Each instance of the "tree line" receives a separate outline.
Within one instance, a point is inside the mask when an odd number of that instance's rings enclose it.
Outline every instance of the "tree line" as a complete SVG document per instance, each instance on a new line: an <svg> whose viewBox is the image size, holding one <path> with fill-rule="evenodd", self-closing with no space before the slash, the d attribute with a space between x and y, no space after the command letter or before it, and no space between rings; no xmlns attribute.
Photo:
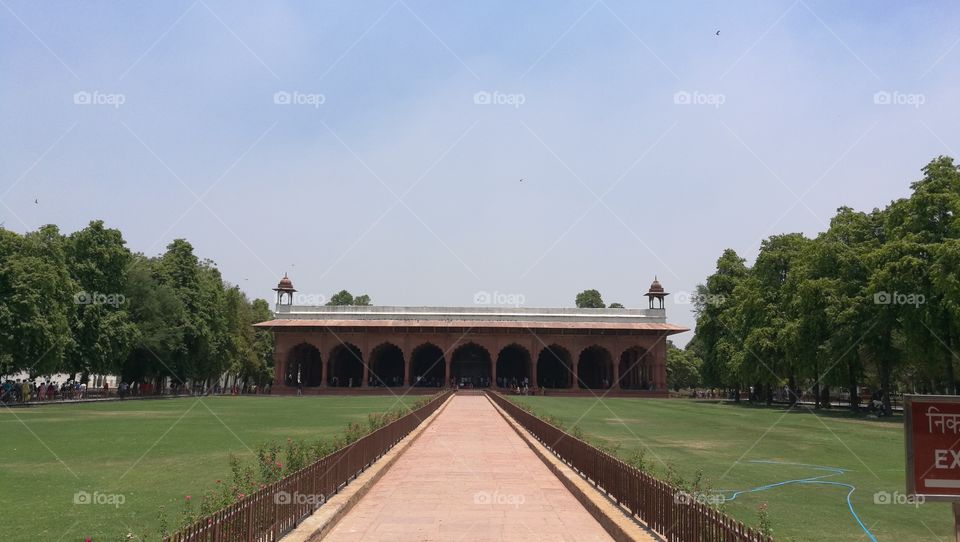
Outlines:
<svg viewBox="0 0 960 542"><path fill-rule="evenodd" d="M247 383L263 384L272 380L273 341L269 331L254 330L252 324L273 318L268 303L262 299L249 300L239 287L224 281L214 262L197 258L190 243L180 238L167 245L165 253L154 258L130 251L119 230L105 227L103 221L93 221L83 229L65 236L53 224L22 234L0 228L0 376L24 372L32 377L62 373L77 375L84 384L91 374L116 374L125 382L159 382L167 376L177 383L208 383L229 372Z"/></svg>
<svg viewBox="0 0 960 542"><path fill-rule="evenodd" d="M810 239L799 233L775 235L764 240L752 267L732 249L725 250L717 261L716 270L699 287L695 297L696 335L687 348L702 360L702 378L706 384L736 390L752 388L756 400L770 401L776 390L787 390L792 402L804 391L812 397L818 407L829 404L831 389L842 387L850 391L852 408L857 408L863 398L857 393L863 386L881 398L888 413L892 392L957 393L956 354L960 341L960 173L952 158L940 156L923 167L923 178L911 184L911 196L893 201L885 208L863 213L844 206L837 210L826 231Z"/></svg>

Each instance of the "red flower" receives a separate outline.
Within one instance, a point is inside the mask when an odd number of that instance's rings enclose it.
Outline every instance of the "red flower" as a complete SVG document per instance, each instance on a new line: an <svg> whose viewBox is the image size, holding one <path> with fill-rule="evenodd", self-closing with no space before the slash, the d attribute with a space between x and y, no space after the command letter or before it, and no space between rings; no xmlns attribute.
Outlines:
<svg viewBox="0 0 960 542"><path fill-rule="evenodd" d="M185 501L189 502L191 500L191 496L189 495L187 495L183 498L185 498Z"/></svg>

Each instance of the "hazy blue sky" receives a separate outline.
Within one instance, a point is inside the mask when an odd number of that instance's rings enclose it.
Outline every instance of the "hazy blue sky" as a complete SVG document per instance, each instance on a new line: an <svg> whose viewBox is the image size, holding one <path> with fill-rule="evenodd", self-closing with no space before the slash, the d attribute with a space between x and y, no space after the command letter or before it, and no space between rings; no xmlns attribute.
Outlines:
<svg viewBox="0 0 960 542"><path fill-rule="evenodd" d="M0 0L0 223L19 232L53 222L69 233L97 217L122 230L132 249L154 255L175 237L184 237L252 296L266 296L286 270L304 295L316 297L344 288L369 294L378 305L471 305L477 291L522 296L527 306L572 306L576 291L597 287L606 301L644 307L643 294L656 274L671 292L691 291L709 273L723 248L732 247L752 262L761 239L773 233L822 231L838 205L869 209L905 195L928 159L959 147L960 4L953 2L772 1L699 3L614 1L430 2L415 0L275 3L226 1L78 2ZM670 320L693 327L689 304L667 303Z"/></svg>

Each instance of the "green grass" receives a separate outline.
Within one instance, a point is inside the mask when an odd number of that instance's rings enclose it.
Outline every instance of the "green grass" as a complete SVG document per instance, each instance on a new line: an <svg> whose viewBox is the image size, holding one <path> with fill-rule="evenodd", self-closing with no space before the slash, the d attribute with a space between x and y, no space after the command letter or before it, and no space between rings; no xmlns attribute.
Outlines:
<svg viewBox="0 0 960 542"><path fill-rule="evenodd" d="M0 524L2 540L83 541L88 535L94 542L121 540L129 530L140 535L149 529L156 537L158 506L165 505L172 524L180 512L184 495L199 496L219 479L230 480L229 455L234 454L249 463L256 459L251 451L266 441L284 441L289 438L314 441L319 437L341 433L349 421L365 422L370 412L384 411L397 403L392 396L369 397L213 397L48 406L22 409L0 408ZM123 505L103 504L74 505L74 494L81 491L123 495ZM412 404L418 397L407 397L403 402Z"/></svg>
<svg viewBox="0 0 960 542"><path fill-rule="evenodd" d="M739 406L725 403L677 400L517 397L511 399L530 405L538 414L559 418L569 432L576 423L591 442L620 447L616 452L626 460L637 449L646 448L646 462L652 465L652 474L664 479L668 464L689 482L701 469L710 489L747 489L782 481L828 474L805 467L756 463L750 461L775 461L842 468L848 472L825 479L856 486L852 499L854 509L879 542L923 541L952 539L952 512L948 503L926 503L918 507L905 504L874 504L874 494L881 491L905 493L903 428L900 417L889 420L866 419L835 411L813 413L809 409L789 412L784 408ZM757 525L757 506L767 502L776 540L854 541L869 540L849 512L845 499L848 489L829 485L789 485L739 496L723 505L727 512L751 526Z"/></svg>

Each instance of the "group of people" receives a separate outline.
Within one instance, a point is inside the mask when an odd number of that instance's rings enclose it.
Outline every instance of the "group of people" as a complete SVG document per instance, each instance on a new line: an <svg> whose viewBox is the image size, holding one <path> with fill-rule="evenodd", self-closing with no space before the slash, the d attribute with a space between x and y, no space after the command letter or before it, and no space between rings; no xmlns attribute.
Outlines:
<svg viewBox="0 0 960 542"><path fill-rule="evenodd" d="M32 381L25 379L7 379L0 387L0 402L7 403L22 403L32 401L52 401L58 399L83 399L87 390L86 384L71 380L65 381L60 384L38 380Z"/></svg>
<svg viewBox="0 0 960 542"><path fill-rule="evenodd" d="M518 377L502 377L498 376L496 380L498 388L508 388L512 389L529 387L530 382L528 377L516 378Z"/></svg>
<svg viewBox="0 0 960 542"><path fill-rule="evenodd" d="M487 377L455 377L451 379L451 387L457 389L490 388L491 380Z"/></svg>
<svg viewBox="0 0 960 542"><path fill-rule="evenodd" d="M133 396L146 396L158 394L154 384L147 382L120 382L113 391L105 381L101 388L88 388L87 384L71 379L58 384L52 381L21 379L8 379L0 385L0 402L7 404L61 400L78 400L110 397L115 393L121 400ZM218 382L212 386L193 386L175 382L163 393L174 395L220 395L228 393L232 395L261 394L270 394L270 385L260 386L254 383L248 384L238 384L228 387L221 386Z"/></svg>

